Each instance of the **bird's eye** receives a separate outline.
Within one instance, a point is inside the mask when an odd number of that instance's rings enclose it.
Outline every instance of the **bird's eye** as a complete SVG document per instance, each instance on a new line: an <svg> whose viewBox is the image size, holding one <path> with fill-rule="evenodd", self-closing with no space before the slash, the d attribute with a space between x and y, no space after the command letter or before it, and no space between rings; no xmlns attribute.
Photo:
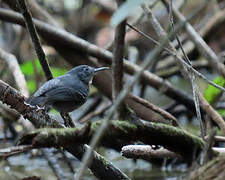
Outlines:
<svg viewBox="0 0 225 180"><path fill-rule="evenodd" d="M88 71L88 68L85 68L85 71Z"/></svg>

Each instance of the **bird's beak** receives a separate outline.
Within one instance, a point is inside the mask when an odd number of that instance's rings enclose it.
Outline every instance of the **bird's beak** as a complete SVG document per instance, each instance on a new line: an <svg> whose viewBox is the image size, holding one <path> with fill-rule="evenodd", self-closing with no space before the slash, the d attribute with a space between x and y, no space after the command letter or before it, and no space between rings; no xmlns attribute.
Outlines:
<svg viewBox="0 0 225 180"><path fill-rule="evenodd" d="M95 68L94 72L96 73L97 72L104 70L109 70L109 67L102 67L98 68Z"/></svg>

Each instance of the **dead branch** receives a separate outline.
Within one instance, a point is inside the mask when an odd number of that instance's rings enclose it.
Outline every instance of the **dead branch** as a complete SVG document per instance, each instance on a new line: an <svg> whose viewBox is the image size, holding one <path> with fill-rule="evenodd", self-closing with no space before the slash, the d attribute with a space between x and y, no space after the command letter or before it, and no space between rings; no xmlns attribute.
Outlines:
<svg viewBox="0 0 225 180"><path fill-rule="evenodd" d="M123 147L121 152L123 156L127 158L138 159L142 159L150 161L153 159L162 159L166 158L171 159L177 158L179 159L183 158L180 155L163 148L157 149L152 148L152 146L148 145L128 145Z"/></svg>

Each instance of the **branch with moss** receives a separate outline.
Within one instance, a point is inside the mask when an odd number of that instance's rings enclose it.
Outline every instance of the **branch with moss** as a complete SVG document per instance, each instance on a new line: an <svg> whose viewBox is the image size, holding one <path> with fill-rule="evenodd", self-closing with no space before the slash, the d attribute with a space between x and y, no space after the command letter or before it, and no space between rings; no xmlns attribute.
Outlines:
<svg viewBox="0 0 225 180"><path fill-rule="evenodd" d="M139 123L135 124L130 122L124 121L114 120L109 123L108 130L104 134L100 143L100 145L120 150L124 145L131 144L134 142L142 142L146 144L153 145L160 145L171 151L175 152L179 154L188 161L192 161L193 154L197 152L197 154L202 150L205 144L200 138L185 131L178 128L162 124L156 123ZM58 147L75 146L80 143L88 143L101 125L102 121L97 121L88 126L88 125L81 129L77 128L67 129L69 128L59 129L50 129L48 128L36 130L28 134L23 136L20 140L20 145L32 145L39 148L44 147Z"/></svg>

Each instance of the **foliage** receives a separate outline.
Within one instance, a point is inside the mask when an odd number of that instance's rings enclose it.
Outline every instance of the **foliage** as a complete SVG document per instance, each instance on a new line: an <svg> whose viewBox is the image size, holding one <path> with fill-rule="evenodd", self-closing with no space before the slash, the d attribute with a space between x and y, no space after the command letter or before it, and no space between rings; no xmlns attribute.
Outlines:
<svg viewBox="0 0 225 180"><path fill-rule="evenodd" d="M220 96L221 96L222 92L221 90L211 85L208 85L207 89L205 90L204 95L205 99L212 105L217 101ZM214 83L223 87L225 86L225 79L223 77L219 76L217 77L213 80Z"/></svg>
<svg viewBox="0 0 225 180"><path fill-rule="evenodd" d="M219 89L211 85L208 85L207 89L205 90L204 95L205 99L212 105L214 105L218 100L221 96L222 94L222 90ZM214 83L223 87L225 86L225 79L223 77L219 76L217 77L213 80ZM218 112L223 116L225 116L225 110L221 109L219 109Z"/></svg>

